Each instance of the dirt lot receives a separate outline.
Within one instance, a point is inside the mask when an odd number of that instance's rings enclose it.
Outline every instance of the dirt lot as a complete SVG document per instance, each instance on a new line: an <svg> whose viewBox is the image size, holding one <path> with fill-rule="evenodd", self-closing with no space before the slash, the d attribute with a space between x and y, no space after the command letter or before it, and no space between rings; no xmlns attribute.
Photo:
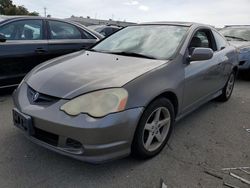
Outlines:
<svg viewBox="0 0 250 188"><path fill-rule="evenodd" d="M226 103L210 102L199 109L176 124L174 131L169 143L169 146L164 149L160 155L150 160L144 161L138 161L131 158L128 158L101 165L91 165L65 157L42 148L32 143L24 137L23 133L13 126L11 114L12 105L11 96L9 95L0 96L0 141L1 145L0 150L0 187L23 187L27 188L40 187L94 187L108 187L106 188L130 187L141 188L139 187L159 188L161 177L170 188L193 188L198 187L213 188L222 187L222 180L213 177L204 173L204 166L219 170L226 167L250 166L250 134L245 130L250 127L250 82L238 80L233 95L230 101ZM225 180L241 187L249 187L239 181L235 181L227 176L225 176ZM244 177L250 179L250 174Z"/></svg>

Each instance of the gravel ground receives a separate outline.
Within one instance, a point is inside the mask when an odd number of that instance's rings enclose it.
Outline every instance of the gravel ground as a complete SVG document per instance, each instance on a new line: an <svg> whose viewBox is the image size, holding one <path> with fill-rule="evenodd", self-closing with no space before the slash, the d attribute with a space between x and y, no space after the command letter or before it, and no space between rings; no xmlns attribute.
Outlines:
<svg viewBox="0 0 250 188"><path fill-rule="evenodd" d="M65 157L40 147L32 143L24 137L23 133L12 125L12 121L11 110L13 106L10 95L6 94L0 96L0 142L2 145L0 148L0 187L23 187L27 188L40 187L75 187L94 188L103 187L112 188L133 187L138 188L143 187L154 188L160 188L160 179L162 179L169 188L193 188L197 187L212 188L222 187L222 180L204 173L204 166L218 170L227 167L250 166L250 134L246 130L250 125L250 82L239 80L236 84L234 92L231 99L226 103L210 102L177 123L172 136L167 147L156 157L150 160L144 161L137 161L130 157L105 164L99 165L93 165ZM226 181L243 188L248 187L247 185L224 175ZM236 171L234 172L241 175L250 180L250 175L242 174L242 172Z"/></svg>

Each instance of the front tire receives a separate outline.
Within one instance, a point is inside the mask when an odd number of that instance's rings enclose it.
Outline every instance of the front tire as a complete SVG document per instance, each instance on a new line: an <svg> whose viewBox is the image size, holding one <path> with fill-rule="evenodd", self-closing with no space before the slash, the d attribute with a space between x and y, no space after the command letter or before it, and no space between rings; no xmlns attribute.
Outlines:
<svg viewBox="0 0 250 188"><path fill-rule="evenodd" d="M141 118L136 131L132 145L132 155L137 158L144 159L153 157L159 153L163 149L167 142L171 134L175 116L173 104L166 98L159 98L151 103L145 110Z"/></svg>
<svg viewBox="0 0 250 188"><path fill-rule="evenodd" d="M228 80L225 86L222 91L222 93L217 99L218 101L225 102L229 100L232 94L234 87L236 77L236 73L233 71L230 75Z"/></svg>

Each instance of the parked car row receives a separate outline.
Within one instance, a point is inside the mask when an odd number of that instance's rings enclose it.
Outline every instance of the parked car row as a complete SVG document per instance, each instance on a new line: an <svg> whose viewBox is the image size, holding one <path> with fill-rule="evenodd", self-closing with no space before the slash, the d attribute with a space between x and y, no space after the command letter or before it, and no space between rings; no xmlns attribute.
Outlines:
<svg viewBox="0 0 250 188"><path fill-rule="evenodd" d="M11 16L11 17L2 16L0 19L0 81L0 89L3 88L13 86L17 86L25 75L33 68L37 65L47 60L63 55L84 49L87 49L103 38L103 36L98 33L87 28L79 24L57 19L34 17L15 17Z"/></svg>
<svg viewBox="0 0 250 188"><path fill-rule="evenodd" d="M123 28L122 27L111 25L92 25L87 27L89 28L103 35L103 36L107 37L119 30Z"/></svg>
<svg viewBox="0 0 250 188"><path fill-rule="evenodd" d="M62 55L89 48L102 39L123 28L117 26L107 25L95 25L86 27L78 23L70 22L58 19L36 17L14 16L0 16L0 48L1 46L0 55L0 89L8 87L17 86L25 75L33 68L37 65L45 61ZM219 31L227 38L231 45L235 46L239 51L239 68L246 77L250 77L250 26L227 26ZM203 44L208 42L206 41L203 40Z"/></svg>

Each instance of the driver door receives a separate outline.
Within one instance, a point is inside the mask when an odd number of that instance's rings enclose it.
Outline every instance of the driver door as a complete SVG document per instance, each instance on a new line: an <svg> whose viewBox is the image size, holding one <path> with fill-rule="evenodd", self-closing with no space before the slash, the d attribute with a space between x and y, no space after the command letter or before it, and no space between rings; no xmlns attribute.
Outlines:
<svg viewBox="0 0 250 188"><path fill-rule="evenodd" d="M217 92L219 88L220 83L219 78L220 80L221 69L221 65L217 55L215 53L212 58L208 60L198 61L192 61L186 64L185 71L184 99L183 102L184 111L190 111L198 105L202 103L211 95ZM198 47L206 48L210 48L214 51L216 51L216 46L213 35L210 29L201 29L196 31L192 38L187 50L188 55L191 55L194 49Z"/></svg>

